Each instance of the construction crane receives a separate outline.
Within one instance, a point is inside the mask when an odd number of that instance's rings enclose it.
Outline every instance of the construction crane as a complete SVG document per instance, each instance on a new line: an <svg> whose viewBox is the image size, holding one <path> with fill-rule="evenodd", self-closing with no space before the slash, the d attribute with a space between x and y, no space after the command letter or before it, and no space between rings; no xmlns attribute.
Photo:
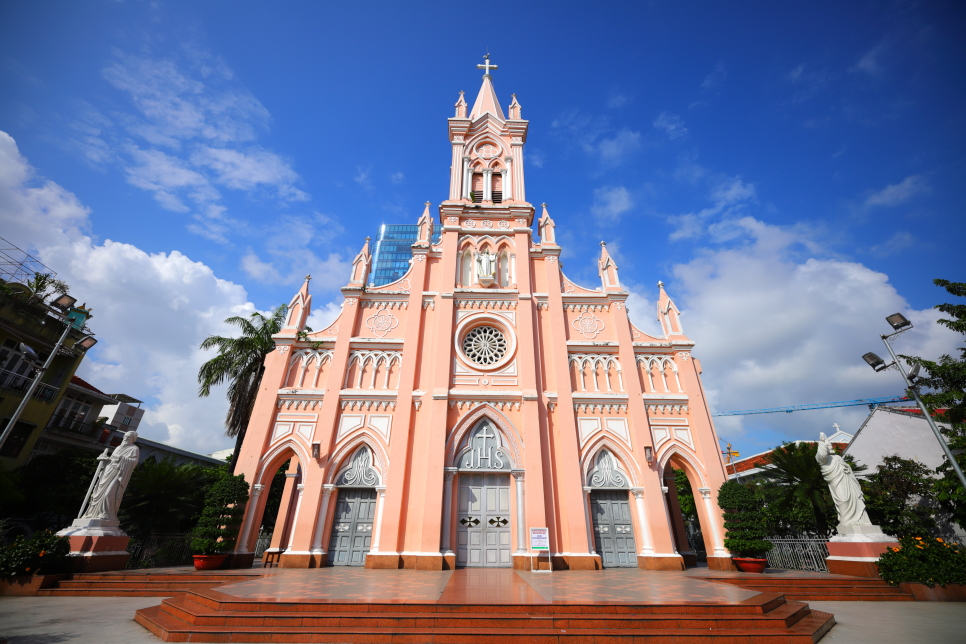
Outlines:
<svg viewBox="0 0 966 644"><path fill-rule="evenodd" d="M839 407L869 405L870 410L882 404L904 402L913 400L909 398L900 396L864 399L800 405L784 407L747 410L712 412L712 417L759 414L783 412L788 413L796 411Z"/></svg>

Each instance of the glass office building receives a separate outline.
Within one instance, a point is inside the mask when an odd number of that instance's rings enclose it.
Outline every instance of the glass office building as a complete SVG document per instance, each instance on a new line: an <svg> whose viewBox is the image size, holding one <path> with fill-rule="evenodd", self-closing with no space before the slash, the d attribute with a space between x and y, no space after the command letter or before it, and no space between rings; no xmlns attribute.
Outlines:
<svg viewBox="0 0 966 644"><path fill-rule="evenodd" d="M402 277L408 271L412 256L411 245L417 240L418 232L418 225L389 225L383 224L377 237L370 280L373 285L380 286L390 283ZM434 223L432 238L434 245L440 241L441 227Z"/></svg>

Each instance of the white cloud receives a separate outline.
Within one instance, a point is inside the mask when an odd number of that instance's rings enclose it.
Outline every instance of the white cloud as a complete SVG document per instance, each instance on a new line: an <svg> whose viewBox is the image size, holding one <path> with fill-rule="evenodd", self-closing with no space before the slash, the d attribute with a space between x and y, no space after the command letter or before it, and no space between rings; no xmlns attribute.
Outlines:
<svg viewBox="0 0 966 644"><path fill-rule="evenodd" d="M309 196L292 185L300 179L296 172L279 156L261 148L250 148L243 151L208 147L201 148L190 157L195 166L209 168L215 173L215 181L234 189L251 191L263 186L271 186L276 189L280 198L297 201L307 200Z"/></svg>
<svg viewBox="0 0 966 644"><path fill-rule="evenodd" d="M687 136L689 131L684 125L683 120L678 116L667 112L663 112L653 121L653 126L662 131L672 140Z"/></svg>
<svg viewBox="0 0 966 644"><path fill-rule="evenodd" d="M701 88L704 90L716 90L722 87L727 77L727 72L723 63L724 62L718 62L712 72L705 77L701 84Z"/></svg>
<svg viewBox="0 0 966 644"><path fill-rule="evenodd" d="M712 205L697 212L668 216L667 221L675 228L668 238L675 240L697 237L707 230L720 238L726 238L730 233L728 227L720 225L716 228L708 228L708 222L715 218L724 221L738 219L748 204L756 201L757 197L754 185L746 182L739 176L724 178L719 178L711 188L710 197Z"/></svg>
<svg viewBox="0 0 966 644"><path fill-rule="evenodd" d="M628 190L622 186L598 188L594 192L594 203L591 207L591 211L600 223L616 223L624 213L633 208L634 202Z"/></svg>
<svg viewBox="0 0 966 644"><path fill-rule="evenodd" d="M617 109L629 104L632 102L632 98L618 93L614 93L609 96L606 104L608 108Z"/></svg>
<svg viewBox="0 0 966 644"><path fill-rule="evenodd" d="M405 179L405 174L401 172L397 172L390 175L390 180L392 184L397 185L403 183Z"/></svg>
<svg viewBox="0 0 966 644"><path fill-rule="evenodd" d="M882 243L872 246L868 251L875 256L882 257L890 256L909 249L916 245L918 241L916 237L907 231L896 231L889 239Z"/></svg>
<svg viewBox="0 0 966 644"><path fill-rule="evenodd" d="M371 168L363 168L358 165L356 174L352 179L361 186L367 189L372 187L370 176Z"/></svg>
<svg viewBox="0 0 966 644"><path fill-rule="evenodd" d="M615 131L606 117L597 117L575 110L568 110L552 121L551 126L568 145L575 145L606 167L613 167L621 164L634 152L641 147L641 134L624 127Z"/></svg>
<svg viewBox="0 0 966 644"><path fill-rule="evenodd" d="M859 72L874 76L881 76L884 72L880 60L887 45L883 43L874 47L863 55L849 71L854 72Z"/></svg>
<svg viewBox="0 0 966 644"><path fill-rule="evenodd" d="M868 207L878 206L889 207L894 207L904 203L916 195L930 192L930 188L923 175L910 175L897 184L892 184L868 196L863 204Z"/></svg>
<svg viewBox="0 0 966 644"><path fill-rule="evenodd" d="M606 166L617 166L640 147L640 133L623 128L612 137L608 138L602 138L594 147L602 163Z"/></svg>
<svg viewBox="0 0 966 644"><path fill-rule="evenodd" d="M900 353L933 357L952 352L958 341L958 335L935 324L938 313L931 309L913 310L889 282L888 277L857 263L812 256L799 262L792 245L813 245L800 234L747 218L748 244L717 250L703 249L695 260L675 266L667 291L683 309L682 321L686 334L698 343L693 355L702 360L704 382L714 410L752 409L902 394L902 381L893 373L876 374L859 357L865 352L882 350L879 334L887 329L884 316L901 310L916 326L898 340ZM770 427L789 439L812 438L838 421L846 431L854 432L868 411L862 407L748 417L718 418L719 434L731 440L743 435L747 426ZM744 438L753 443L754 434Z"/></svg>
<svg viewBox="0 0 966 644"><path fill-rule="evenodd" d="M107 393L126 393L147 401L143 435L204 454L233 444L223 434L223 421L227 405L222 388L213 392L211 399L198 399L195 375L200 365L212 356L197 347L207 335L232 333L222 322L227 316L247 314L254 310L243 287L217 277L209 267L178 252L149 254L129 244L110 241L96 243L87 234L90 228L89 210L60 185L38 178L8 134L0 132L0 229L8 240L34 253L71 286L72 293L94 310L91 326L100 341L83 362L79 374Z"/></svg>

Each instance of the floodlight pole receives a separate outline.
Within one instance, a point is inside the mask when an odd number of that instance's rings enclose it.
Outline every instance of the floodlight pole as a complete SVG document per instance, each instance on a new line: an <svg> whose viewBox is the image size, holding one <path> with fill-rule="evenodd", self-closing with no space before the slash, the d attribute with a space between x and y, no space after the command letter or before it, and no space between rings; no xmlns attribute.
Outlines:
<svg viewBox="0 0 966 644"><path fill-rule="evenodd" d="M65 317L59 320L66 323L65 329L54 348L49 355L43 366L38 369L36 374L24 395L18 407L8 422L0 438L0 450L3 446L19 419L37 385L44 374L49 367L60 348L73 325L70 319Z"/></svg>
<svg viewBox="0 0 966 644"><path fill-rule="evenodd" d="M953 455L928 410L920 397L917 386L909 380L888 340L893 336L907 329L904 329L892 334L880 336L893 359L893 363L907 385L908 389L912 392L917 404L957 475L964 489L966 489L966 477Z"/></svg>

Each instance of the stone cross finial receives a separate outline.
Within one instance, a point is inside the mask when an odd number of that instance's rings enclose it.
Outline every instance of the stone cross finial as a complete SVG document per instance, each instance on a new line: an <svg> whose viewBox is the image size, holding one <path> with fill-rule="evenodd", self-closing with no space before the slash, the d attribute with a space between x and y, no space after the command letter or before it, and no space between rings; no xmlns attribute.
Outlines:
<svg viewBox="0 0 966 644"><path fill-rule="evenodd" d="M836 430L836 434L839 430L840 432L840 427L837 423L833 423L832 427Z"/></svg>
<svg viewBox="0 0 966 644"><path fill-rule="evenodd" d="M485 64L478 64L477 67L479 69L484 69L486 75L490 75L490 70L493 69L493 70L498 69L498 66L494 64L490 64L489 59L489 55L488 53L484 55Z"/></svg>
<svg viewBox="0 0 966 644"><path fill-rule="evenodd" d="M311 280L312 278L313 277L309 274L308 273L305 277L305 281L307 282Z"/></svg>
<svg viewBox="0 0 966 644"><path fill-rule="evenodd" d="M432 204L428 201L423 204L428 207L429 206Z"/></svg>

